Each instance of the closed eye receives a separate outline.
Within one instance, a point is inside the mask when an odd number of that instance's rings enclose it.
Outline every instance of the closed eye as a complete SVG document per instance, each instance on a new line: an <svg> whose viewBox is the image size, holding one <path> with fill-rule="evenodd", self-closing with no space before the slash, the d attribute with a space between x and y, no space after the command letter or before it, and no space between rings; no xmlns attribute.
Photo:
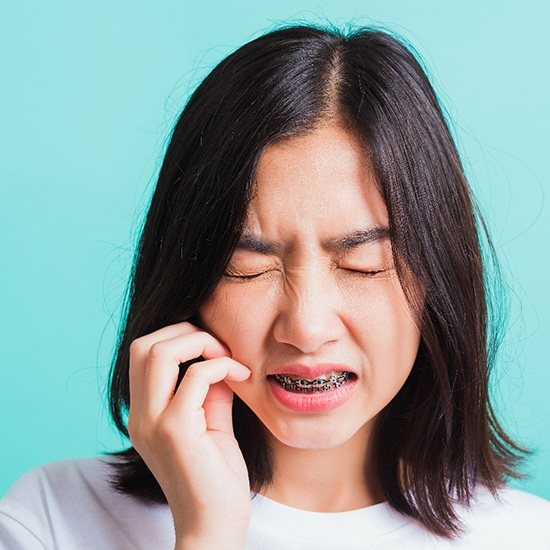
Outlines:
<svg viewBox="0 0 550 550"><path fill-rule="evenodd" d="M387 271L389 271L389 269L369 270L363 270L348 268L342 268L349 272L364 276L371 277Z"/></svg>
<svg viewBox="0 0 550 550"><path fill-rule="evenodd" d="M260 272L251 274L244 274L232 272L227 272L226 271L225 276L230 278L242 280L251 280L259 277L264 274L268 273L269 270L268 270Z"/></svg>

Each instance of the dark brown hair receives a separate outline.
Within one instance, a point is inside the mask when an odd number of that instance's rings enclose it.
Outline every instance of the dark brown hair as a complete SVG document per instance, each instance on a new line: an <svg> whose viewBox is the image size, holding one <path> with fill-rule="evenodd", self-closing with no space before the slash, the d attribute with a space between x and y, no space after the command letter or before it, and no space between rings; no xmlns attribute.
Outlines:
<svg viewBox="0 0 550 550"><path fill-rule="evenodd" d="M376 174L389 212L392 247L398 274L421 327L421 344L415 364L405 385L378 418L375 446L377 470L388 502L399 511L417 519L434 533L449 538L460 531L454 503L468 504L477 485L484 485L495 493L507 476L513 475L524 452L499 426L489 402L488 378L499 339L499 324L491 322L493 249L471 195L457 151L434 91L411 49L385 31L361 29L348 33L297 25L271 32L241 47L217 65L191 96L173 131L138 246L110 387L110 407L116 427L127 436L126 417L129 406L129 345L134 339L182 319L197 323L196 312L215 287L223 273L237 241L247 209L254 173L264 149L275 140L306 132L332 118L358 133ZM255 491L271 481L271 461L258 418L236 397L234 407L235 434L247 463L252 487ZM119 453L115 483L121 491L155 501L165 501L159 485L134 449ZM420 286L425 297L421 304L414 300Z"/></svg>

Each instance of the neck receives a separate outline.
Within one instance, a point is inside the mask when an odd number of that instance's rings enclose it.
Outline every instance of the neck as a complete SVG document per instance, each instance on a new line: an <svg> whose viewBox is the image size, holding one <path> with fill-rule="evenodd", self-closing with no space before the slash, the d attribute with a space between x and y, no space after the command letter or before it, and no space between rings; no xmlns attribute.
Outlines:
<svg viewBox="0 0 550 550"><path fill-rule="evenodd" d="M261 491L263 495L283 504L300 509L318 512L341 512L365 507L382 502L384 498L380 485L374 474L369 450L371 445L365 443L366 438L364 433L358 433L351 439L338 447L327 449L297 449L285 445L268 434L273 459L274 471L272 483Z"/></svg>

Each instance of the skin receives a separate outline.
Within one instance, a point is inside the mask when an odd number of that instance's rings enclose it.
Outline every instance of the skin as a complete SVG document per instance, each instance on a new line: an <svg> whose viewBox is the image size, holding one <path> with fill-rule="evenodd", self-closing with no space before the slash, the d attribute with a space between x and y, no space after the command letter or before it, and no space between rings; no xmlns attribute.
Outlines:
<svg viewBox="0 0 550 550"><path fill-rule="evenodd" d="M174 516L178 548L202 547L223 542L221 547L243 547L250 515L246 469L231 429L231 402L234 391L264 423L274 460L274 481L262 493L282 503L308 510L329 512L349 510L381 502L381 491L370 465L371 434L379 412L392 400L407 379L417 354L420 332L410 312L393 265L390 239L383 235L388 226L388 214L362 146L355 135L337 125L324 125L309 133L286 139L268 147L259 163L255 193L251 202L241 242L234 253L226 274L200 311L202 330L185 323L168 327L135 341L131 351L131 404L129 425L132 441L163 487ZM299 412L288 409L274 398L267 376L293 363L311 367L321 364L355 372L352 395L338 407L320 412ZM202 354L207 360L191 367L174 396L178 364ZM379 228L376 239L358 238L374 228ZM208 538L212 532L223 533L217 541Z"/></svg>

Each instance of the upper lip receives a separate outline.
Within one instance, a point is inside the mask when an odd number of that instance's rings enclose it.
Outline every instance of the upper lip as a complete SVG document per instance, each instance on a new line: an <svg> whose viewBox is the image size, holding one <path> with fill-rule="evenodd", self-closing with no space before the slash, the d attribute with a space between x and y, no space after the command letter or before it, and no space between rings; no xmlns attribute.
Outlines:
<svg viewBox="0 0 550 550"><path fill-rule="evenodd" d="M275 369L268 373L270 375L282 375L286 374L306 378L317 378L332 371L345 371L357 374L353 369L346 365L330 363L318 364L309 366L301 364L293 364L285 365Z"/></svg>

